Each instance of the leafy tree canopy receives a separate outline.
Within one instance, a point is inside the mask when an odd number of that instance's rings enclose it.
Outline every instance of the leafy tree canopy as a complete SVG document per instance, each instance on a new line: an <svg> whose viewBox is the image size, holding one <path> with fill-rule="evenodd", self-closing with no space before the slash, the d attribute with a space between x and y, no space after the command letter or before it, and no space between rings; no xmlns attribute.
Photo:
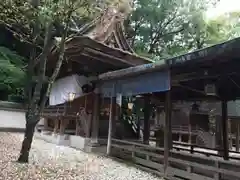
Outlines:
<svg viewBox="0 0 240 180"><path fill-rule="evenodd" d="M12 94L10 93L16 94L22 88L23 88L25 81L25 72L23 68L24 68L24 58L20 56L16 53L12 51L7 48L0 46L0 91L4 94Z"/></svg>
<svg viewBox="0 0 240 180"><path fill-rule="evenodd" d="M134 5L133 12L126 23L129 40L137 52L143 55L152 57L155 60L163 59L181 54L215 44L229 39L229 36L236 37L237 35L236 31L239 32L236 21L239 20L239 16L234 13L229 16L219 17L216 21L206 19L205 15L208 8L215 6L218 0L209 0L211 1L203 0L135 0ZM231 32L226 32L230 30Z"/></svg>

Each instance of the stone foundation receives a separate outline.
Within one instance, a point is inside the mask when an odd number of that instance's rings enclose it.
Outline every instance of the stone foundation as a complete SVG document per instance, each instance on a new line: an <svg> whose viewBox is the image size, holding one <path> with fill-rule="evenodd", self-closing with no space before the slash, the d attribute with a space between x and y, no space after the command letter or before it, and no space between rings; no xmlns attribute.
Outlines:
<svg viewBox="0 0 240 180"><path fill-rule="evenodd" d="M46 131L42 131L41 133L36 132L35 135L35 137L46 141L47 142L59 145L68 146L69 146L69 139L68 135L63 135L53 134L50 132Z"/></svg>
<svg viewBox="0 0 240 180"><path fill-rule="evenodd" d="M39 139L41 139L47 142L59 145L72 147L73 148L87 152L106 153L106 149L105 140L103 144L101 139L100 142L102 142L97 144L95 143L91 144L91 139L79 136L73 135L69 135L63 134L65 135L53 134L52 132L48 131L42 131L41 133L37 132L35 132L35 137Z"/></svg>
<svg viewBox="0 0 240 180"><path fill-rule="evenodd" d="M71 147L85 151L86 148L90 142L91 141L87 138L86 138L79 136L71 135L70 137L69 135L69 139L70 143L69 146Z"/></svg>

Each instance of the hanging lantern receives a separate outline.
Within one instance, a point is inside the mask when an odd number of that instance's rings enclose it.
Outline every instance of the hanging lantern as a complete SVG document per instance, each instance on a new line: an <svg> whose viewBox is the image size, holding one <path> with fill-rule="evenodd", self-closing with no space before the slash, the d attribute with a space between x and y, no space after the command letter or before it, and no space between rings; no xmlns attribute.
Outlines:
<svg viewBox="0 0 240 180"><path fill-rule="evenodd" d="M206 84L204 90L206 94L206 95L211 96L216 96L217 95L216 91L216 87L215 84Z"/></svg>
<svg viewBox="0 0 240 180"><path fill-rule="evenodd" d="M133 109L133 105L135 104L132 103L128 103L128 109L132 110Z"/></svg>
<svg viewBox="0 0 240 180"><path fill-rule="evenodd" d="M73 101L75 97L76 93L69 93L69 98L68 96L69 100L69 101Z"/></svg>

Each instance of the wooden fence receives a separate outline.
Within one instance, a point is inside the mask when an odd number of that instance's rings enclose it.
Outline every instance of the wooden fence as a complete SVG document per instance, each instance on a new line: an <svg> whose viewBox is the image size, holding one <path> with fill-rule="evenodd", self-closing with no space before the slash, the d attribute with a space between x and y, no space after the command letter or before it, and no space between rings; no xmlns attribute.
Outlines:
<svg viewBox="0 0 240 180"><path fill-rule="evenodd" d="M208 157L211 156L223 158L222 157L220 154L211 152L207 152L206 150L214 151L219 152L223 152L223 150L222 149L212 148L204 147L193 144L182 143L174 142L173 143L173 149L178 150L176 151L181 151L190 152L192 154L199 154L204 155ZM231 156L229 156L229 159L232 160L239 160L240 163L240 152L234 151L229 151L229 153L233 153L239 155L239 157ZM199 149L201 148L202 150Z"/></svg>
<svg viewBox="0 0 240 180"><path fill-rule="evenodd" d="M177 151L181 151L188 152L192 154L199 154L207 157L211 157L210 156L222 158L222 156L220 154L212 152L207 152L206 150L214 151L219 152L223 152L223 149L211 148L200 146L196 144L192 144L179 142L174 141L173 144L172 148ZM237 155L239 155L239 157L233 156L230 155L229 158L231 160L239 160L240 162L240 152L234 151L230 151L229 149L229 153L233 153ZM150 138L151 141L156 141L156 138Z"/></svg>
<svg viewBox="0 0 240 180"><path fill-rule="evenodd" d="M170 153L168 160L169 164L168 166L167 173L170 178L178 179L201 180L240 180L240 163L236 162L227 161L221 160L211 157L202 157L198 155L178 152L173 150ZM111 155L122 159L131 161L142 168L157 174L163 175L164 149L160 148L153 147L146 145L138 143L125 141L116 139L112 139L111 150Z"/></svg>

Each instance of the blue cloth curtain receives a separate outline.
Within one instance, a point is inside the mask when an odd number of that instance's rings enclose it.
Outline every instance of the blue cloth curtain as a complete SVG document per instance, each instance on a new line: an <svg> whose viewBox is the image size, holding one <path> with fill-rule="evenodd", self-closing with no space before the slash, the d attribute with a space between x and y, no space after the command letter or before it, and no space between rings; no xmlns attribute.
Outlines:
<svg viewBox="0 0 240 180"><path fill-rule="evenodd" d="M112 80L104 82L100 87L100 91L105 97L116 96L118 93L123 95L124 96L130 96L134 95L150 93L155 92L161 92L168 91L170 88L170 75L169 71L166 71L162 72L151 72L131 77L125 77L121 79L116 80Z"/></svg>

